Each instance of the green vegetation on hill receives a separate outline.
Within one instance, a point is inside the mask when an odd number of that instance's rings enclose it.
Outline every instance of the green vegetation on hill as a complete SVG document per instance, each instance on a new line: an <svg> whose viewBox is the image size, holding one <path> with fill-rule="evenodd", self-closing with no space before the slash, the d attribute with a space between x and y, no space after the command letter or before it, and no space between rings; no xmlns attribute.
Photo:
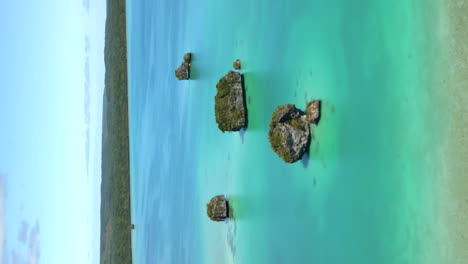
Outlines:
<svg viewBox="0 0 468 264"><path fill-rule="evenodd" d="M101 211L101 230L100 263L132 263L131 240L131 231L129 227L131 223L130 204L130 178L129 155L129 135L128 102L127 57L126 14L125 0L107 0L107 15L105 33L105 89L103 101L102 155Z"/></svg>

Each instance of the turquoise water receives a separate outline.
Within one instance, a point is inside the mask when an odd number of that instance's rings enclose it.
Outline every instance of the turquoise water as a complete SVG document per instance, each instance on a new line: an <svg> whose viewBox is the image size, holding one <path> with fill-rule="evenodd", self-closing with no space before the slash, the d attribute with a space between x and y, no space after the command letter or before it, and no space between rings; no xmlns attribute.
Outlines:
<svg viewBox="0 0 468 264"><path fill-rule="evenodd" d="M432 180L435 172L436 141L441 132L431 107L435 102L431 62L435 48L431 28L436 8L427 1L344 1L246 1L174 1L128 0L132 196L133 216L136 228L133 238L135 263L430 263L437 255L433 239L439 227L434 220ZM322 118L314 133L309 155L296 164L286 164L271 151L267 138L270 115L279 104L293 103L303 109L307 101L316 98L323 99ZM220 133L214 119L214 99L217 82L229 69L236 58L241 59L248 101L249 126L245 133ZM235 218L225 223L212 223L206 215L205 204L216 194L226 194L230 199ZM186 51L193 52L192 81L175 80L174 73Z"/></svg>

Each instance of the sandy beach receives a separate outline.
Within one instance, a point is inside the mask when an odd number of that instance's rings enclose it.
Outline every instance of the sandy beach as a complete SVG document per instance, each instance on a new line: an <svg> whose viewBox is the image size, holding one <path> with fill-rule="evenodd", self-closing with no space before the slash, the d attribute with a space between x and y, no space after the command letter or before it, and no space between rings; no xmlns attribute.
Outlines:
<svg viewBox="0 0 468 264"><path fill-rule="evenodd" d="M446 135L441 141L440 168L436 170L438 174L434 189L437 193L437 200L436 204L441 228L440 237L434 250L439 250L440 258L436 263L468 263L468 115L468 57L468 1L461 0L457 1L447 0L441 4L437 28L438 38L442 48L440 52L440 62L437 66L440 70L437 77L440 89L439 90L442 100L440 108L445 110L441 116L443 122L437 122L446 126L445 131Z"/></svg>

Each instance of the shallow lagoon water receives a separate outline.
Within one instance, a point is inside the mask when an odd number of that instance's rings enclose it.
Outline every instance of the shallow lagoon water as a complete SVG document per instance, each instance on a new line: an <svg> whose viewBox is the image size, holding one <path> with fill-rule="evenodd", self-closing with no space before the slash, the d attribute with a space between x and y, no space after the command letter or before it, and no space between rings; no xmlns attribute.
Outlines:
<svg viewBox="0 0 468 264"><path fill-rule="evenodd" d="M429 1L271 1L172 1L128 0L129 74L130 80L131 163L133 219L136 226L133 243L135 263L428 263L435 258L434 241L439 226L434 217L433 176L437 171L435 160L440 153L436 142L443 132L439 127L438 115L430 107L437 102L434 93L431 55L436 48L430 30L435 8ZM313 128L313 139L308 157L294 164L286 164L270 149L267 134L271 113L280 104L292 103L303 109L308 100L322 98L322 118L318 126ZM237 57L241 60L248 103L249 124L244 134L219 132L214 117L214 98L218 81L230 68ZM235 218L225 223L212 223L206 215L205 204L216 194L226 194L230 198ZM187 50L193 53L192 81L177 81L173 73Z"/></svg>

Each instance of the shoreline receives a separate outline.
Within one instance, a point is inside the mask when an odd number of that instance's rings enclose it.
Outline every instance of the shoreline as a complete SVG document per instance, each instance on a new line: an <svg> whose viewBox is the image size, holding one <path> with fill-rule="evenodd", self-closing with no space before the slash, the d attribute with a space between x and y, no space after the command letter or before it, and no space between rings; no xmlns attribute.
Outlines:
<svg viewBox="0 0 468 264"><path fill-rule="evenodd" d="M447 0L440 4L439 19L436 23L437 40L441 48L436 68L437 74L435 83L438 88L437 92L441 99L440 106L443 111L440 115L442 119L437 122L445 126L444 133L440 146L442 148L437 162L441 166L437 169L434 186L437 216L436 220L440 227L434 250L437 250L439 259L434 259L435 263L465 263L468 258L468 119L465 115L468 111L468 44L468 15L468 2Z"/></svg>

